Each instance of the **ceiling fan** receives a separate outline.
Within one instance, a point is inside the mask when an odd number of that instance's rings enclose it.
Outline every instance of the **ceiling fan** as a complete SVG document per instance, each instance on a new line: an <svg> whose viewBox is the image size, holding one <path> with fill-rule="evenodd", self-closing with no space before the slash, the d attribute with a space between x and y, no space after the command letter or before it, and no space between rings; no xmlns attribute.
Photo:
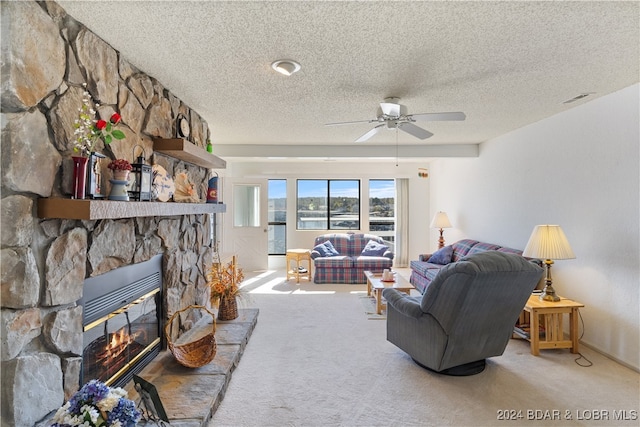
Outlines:
<svg viewBox="0 0 640 427"><path fill-rule="evenodd" d="M390 97L381 102L375 119L356 121L328 123L324 126L331 126L346 125L362 123L378 123L375 127L357 139L355 142L362 142L368 140L383 129L398 129L408 133L415 137L423 140L432 136L432 133L414 124L417 121L461 121L466 119L465 113L459 112L425 113L417 114L407 114L407 110L405 106L399 103L400 98Z"/></svg>

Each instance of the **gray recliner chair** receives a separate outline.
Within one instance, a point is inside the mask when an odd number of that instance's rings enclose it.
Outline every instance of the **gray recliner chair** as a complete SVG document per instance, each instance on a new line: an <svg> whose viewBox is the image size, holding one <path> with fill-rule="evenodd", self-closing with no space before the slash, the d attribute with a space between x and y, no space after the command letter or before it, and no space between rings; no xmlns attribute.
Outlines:
<svg viewBox="0 0 640 427"><path fill-rule="evenodd" d="M485 370L485 358L502 355L511 336L518 317L543 273L543 269L519 255L490 251L469 256L442 268L421 297L412 297L391 288L384 289L383 295L387 302L387 340L409 354L416 363L436 372L452 375L473 375Z"/></svg>

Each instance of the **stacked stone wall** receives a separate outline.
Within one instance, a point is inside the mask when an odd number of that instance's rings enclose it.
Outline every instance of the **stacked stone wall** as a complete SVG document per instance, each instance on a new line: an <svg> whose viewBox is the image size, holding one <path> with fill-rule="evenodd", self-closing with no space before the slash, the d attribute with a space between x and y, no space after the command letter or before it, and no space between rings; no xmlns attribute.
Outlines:
<svg viewBox="0 0 640 427"><path fill-rule="evenodd" d="M185 170L203 198L210 171L152 152L152 137L169 138L175 136L175 118L180 112L189 118L193 131L192 143L204 147L209 134L207 123L158 81L135 67L116 50L66 13L58 4L48 1L2 1L2 92L0 260L1 268L0 356L2 361L2 425L31 426L60 406L78 389L82 350L82 307L77 305L85 278L101 274L118 267L145 261L157 254L163 254L165 320L177 310L192 304L207 304L205 272L213 258L209 229L210 215L195 215L87 221L37 218L36 211L38 197L68 197L71 190L74 121L82 104L83 83L97 104L97 118L108 119L114 111L122 115L121 129L127 137L106 146L100 144L96 150L111 158L132 159L135 145L143 147L151 164L160 164L172 175Z"/></svg>

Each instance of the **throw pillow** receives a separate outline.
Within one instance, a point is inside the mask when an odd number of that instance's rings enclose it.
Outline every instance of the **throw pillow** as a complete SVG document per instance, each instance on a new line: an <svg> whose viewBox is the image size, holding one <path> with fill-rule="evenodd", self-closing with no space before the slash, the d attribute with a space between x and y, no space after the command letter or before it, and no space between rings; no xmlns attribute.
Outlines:
<svg viewBox="0 0 640 427"><path fill-rule="evenodd" d="M341 255L339 253L332 244L329 240L328 240L323 243L316 246L312 249L320 253L322 257L329 257Z"/></svg>
<svg viewBox="0 0 640 427"><path fill-rule="evenodd" d="M381 244L370 239L361 253L362 256L383 256L384 254L389 248L388 246Z"/></svg>
<svg viewBox="0 0 640 427"><path fill-rule="evenodd" d="M427 262L435 264L446 265L450 263L452 259L453 253L453 247L449 245L442 248L437 251L429 258Z"/></svg>

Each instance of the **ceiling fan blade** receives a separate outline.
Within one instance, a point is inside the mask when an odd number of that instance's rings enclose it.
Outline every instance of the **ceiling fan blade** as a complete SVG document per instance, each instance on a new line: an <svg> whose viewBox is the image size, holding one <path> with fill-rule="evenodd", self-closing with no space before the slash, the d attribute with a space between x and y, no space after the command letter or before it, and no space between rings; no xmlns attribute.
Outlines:
<svg viewBox="0 0 640 427"><path fill-rule="evenodd" d="M393 117L399 117L401 113L401 105L397 103L383 102L380 105L380 106L382 113L388 116Z"/></svg>
<svg viewBox="0 0 640 427"><path fill-rule="evenodd" d="M466 119L466 115L462 112L443 112L439 113L432 113L412 114L408 117L410 117L417 121L462 121Z"/></svg>
<svg viewBox="0 0 640 427"><path fill-rule="evenodd" d="M328 123L324 125L327 126L334 126L347 125L365 123L371 123L379 121L376 119L372 119L370 120L353 121L343 122Z"/></svg>
<svg viewBox="0 0 640 427"><path fill-rule="evenodd" d="M384 124L380 124L367 132L356 140L355 142L363 142L369 139L379 132L379 131L383 129L385 125Z"/></svg>
<svg viewBox="0 0 640 427"><path fill-rule="evenodd" d="M405 122L403 123L399 123L398 126L399 129L412 135L413 136L423 140L433 136L433 133L430 132L409 122Z"/></svg>

